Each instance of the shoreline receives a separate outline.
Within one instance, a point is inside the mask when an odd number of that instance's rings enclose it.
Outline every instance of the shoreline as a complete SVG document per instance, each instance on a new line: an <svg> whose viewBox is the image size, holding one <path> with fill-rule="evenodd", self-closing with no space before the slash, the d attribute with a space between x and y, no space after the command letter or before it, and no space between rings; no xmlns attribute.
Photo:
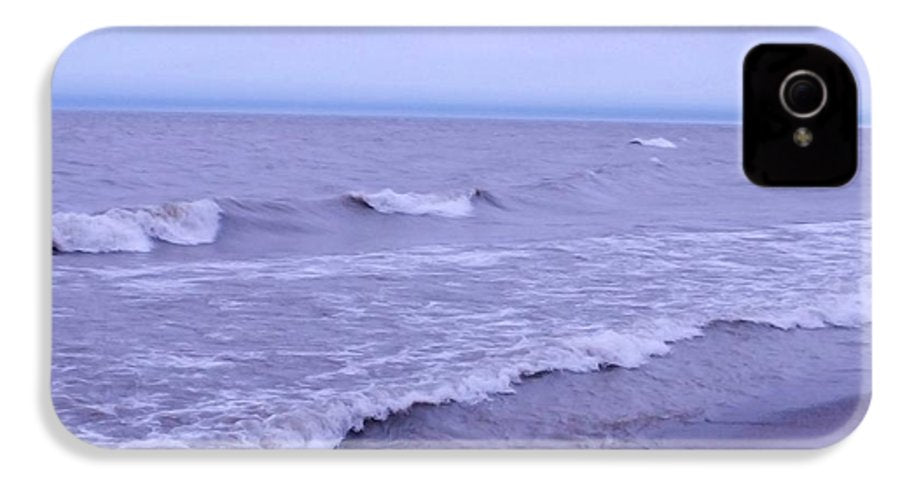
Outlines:
<svg viewBox="0 0 900 481"><path fill-rule="evenodd" d="M670 352L635 369L606 368L587 373L552 371L534 374L514 385L515 394L499 394L477 403L416 404L381 421L367 419L361 432L348 432L338 448L616 448L817 448L839 441L859 423L865 413L871 393L869 326L854 328L835 327L784 330L748 322L716 322L706 328L703 336L674 343Z"/></svg>

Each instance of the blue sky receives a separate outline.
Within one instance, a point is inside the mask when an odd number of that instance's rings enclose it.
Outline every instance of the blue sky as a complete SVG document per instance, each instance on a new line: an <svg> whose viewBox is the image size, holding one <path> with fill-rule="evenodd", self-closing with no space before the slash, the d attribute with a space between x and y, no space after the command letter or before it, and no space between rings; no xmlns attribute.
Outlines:
<svg viewBox="0 0 900 481"><path fill-rule="evenodd" d="M311 113L441 115L517 117L737 120L740 100L740 71L743 54L759 41L760 33L710 35L709 31L674 30L518 29L513 30L369 29L120 29L97 30L74 41L60 58L53 77L53 108L294 111Z"/></svg>

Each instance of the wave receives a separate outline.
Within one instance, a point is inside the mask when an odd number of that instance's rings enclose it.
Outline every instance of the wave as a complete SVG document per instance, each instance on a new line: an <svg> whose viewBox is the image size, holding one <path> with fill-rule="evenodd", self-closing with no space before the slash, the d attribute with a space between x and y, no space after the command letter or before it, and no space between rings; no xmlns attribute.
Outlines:
<svg viewBox="0 0 900 481"><path fill-rule="evenodd" d="M53 215L52 239L54 252L77 252L96 253L119 252L148 252L152 250L155 240L178 245L195 245L213 243L219 230L219 219L223 211L214 200L204 199L199 201L166 203L158 206L127 208L114 208L98 214L61 212Z"/></svg>
<svg viewBox="0 0 900 481"><path fill-rule="evenodd" d="M474 201L482 199L496 206L500 205L496 198L486 191L481 189L472 189L467 192L450 194L420 193L398 193L388 188L374 193L353 193L347 194L347 200L384 214L428 215L455 218L472 216L474 209Z"/></svg>
<svg viewBox="0 0 900 481"><path fill-rule="evenodd" d="M69 212L53 213L52 244L54 253L88 253L151 252L157 242L188 246L207 244L216 242L221 226L221 219L227 219L238 233L251 233L258 238L263 232L301 232L319 229L343 215L338 209L346 209L346 202L385 214L402 214L451 218L474 216L475 204L482 202L501 209L506 209L495 196L483 189L473 189L460 193L398 193L389 188L373 193L350 193L336 198L313 200L252 200L229 198L203 199L191 202L170 202L155 206L119 207L92 214Z"/></svg>
<svg viewBox="0 0 900 481"><path fill-rule="evenodd" d="M639 367L654 357L668 353L672 341L701 335L698 329L679 330L677 337L670 340L655 339L650 336L626 335L611 331L559 340L550 345L521 346L530 349L524 356L501 368L484 366L455 381L439 381L429 389L413 389L401 394L387 390L378 390L357 394L349 398L335 399L327 406L302 406L261 419L241 421L242 434L230 440L200 438L186 439L183 433L177 436L167 435L112 445L133 448L336 448L350 432L360 432L368 421L383 421L392 415L421 404L439 405L449 403L475 403L489 399L492 394L514 393L514 387L526 378L553 371L587 372L618 367L631 369Z"/></svg>
<svg viewBox="0 0 900 481"><path fill-rule="evenodd" d="M627 143L632 144L662 148L675 149L677 148L676 144L662 137L658 137L656 138L648 139L636 138L632 139Z"/></svg>
<svg viewBox="0 0 900 481"><path fill-rule="evenodd" d="M238 413L217 406L210 408L210 426L202 425L129 444L133 447L336 447L349 433L363 430L368 420L380 421L417 404L476 403L500 393L513 393L522 379L554 371L587 372L616 368L636 369L667 353L680 341L705 335L714 325L734 323L750 323L782 330L840 328L855 328L868 324L869 298L866 281L849 285L846 290L838 289L840 283L829 284L833 290L817 293L805 291L796 303L784 298L771 306L724 302L717 307L704 310L705 316L695 321L678 314L663 314L624 328L591 328L566 337L527 336L494 347L475 363L444 367L428 372L427 382L373 382L363 389L346 392L327 390L310 392L308 397L296 398L258 417L238 406ZM274 260L279 273L292 272L298 266L305 274L322 275L324 265L352 266L350 270L326 274L344 278L372 273L391 275L382 266L404 266L418 270L416 258L459 263L461 254L483 259L484 252L460 251L443 246L438 249L418 247L402 258L382 252L319 257L312 265L308 260ZM858 220L843 223L807 224L783 228L792 234L807 237L809 232L835 233L860 231ZM560 244L557 240L528 244L536 252L567 250L590 256L599 251L587 249L584 241ZM243 202L251 210L285 210L294 216L295 209L286 203ZM233 262L204 262L199 265L207 275L220 270L224 276L232 276ZM367 378L367 368L350 361L341 370L341 375ZM273 258L254 264L248 261L243 266L244 272L253 275L272 265ZM504 310L497 314L505 321L516 323L518 316L515 310ZM520 255L509 246L496 246L497 255ZM154 273L170 281L174 278L154 265ZM212 357L199 362L208 363L230 362L220 357ZM768 231L742 233L747 236L770 235ZM142 277L142 271L129 270L131 276ZM222 439L223 430L234 438ZM679 233L678 238L696 235ZM183 360L163 360L169 364ZM222 200L222 207L233 208ZM622 242L620 236L609 241ZM164 267L181 270L182 266ZM184 438L195 434L201 438Z"/></svg>
<svg viewBox="0 0 900 481"><path fill-rule="evenodd" d="M242 433L231 440L203 438L204 434L199 431L200 438L186 439L183 432L176 436L163 435L114 446L165 448L177 447L188 448L258 447L269 448L336 448L349 434L361 432L369 421L384 421L417 405L442 405L450 403L470 404L485 401L498 394L515 394L515 387L526 379L560 371L581 373L620 369L637 369L656 358L667 355L677 342L703 336L707 330L723 324L740 323L756 324L783 330L802 329L806 330L830 327L848 328L841 322L778 324L767 320L712 320L702 325L685 327L673 324L660 324L652 331L628 334L610 330L528 345L523 339L513 350L526 352L504 366L485 366L453 381L441 381L426 389L412 389L400 394L387 389L378 389L335 400L327 406L302 406L261 419L241 420Z"/></svg>
<svg viewBox="0 0 900 481"><path fill-rule="evenodd" d="M531 354L524 359L499 371L491 372L486 370L473 373L456 385L444 385L430 392L411 392L407 396L383 400L383 404L375 404L370 400L357 406L358 410L354 414L342 420L347 429L338 437L337 430L332 430L320 440L333 447L337 447L349 433L362 431L368 421L383 421L394 414L403 412L416 405L441 405L451 403L473 403L489 399L493 394L515 394L515 386L525 379L559 371L582 373L620 368L625 369L637 369L655 358L667 355L677 342L703 336L706 330L723 324L746 323L761 325L774 329L789 330L799 329L810 330L830 327L847 328L852 326L828 322L818 323L814 326L800 323L788 326L740 319L710 321L706 325L685 328L672 326L665 328L655 336L649 335L631 335L610 331L570 338Z"/></svg>

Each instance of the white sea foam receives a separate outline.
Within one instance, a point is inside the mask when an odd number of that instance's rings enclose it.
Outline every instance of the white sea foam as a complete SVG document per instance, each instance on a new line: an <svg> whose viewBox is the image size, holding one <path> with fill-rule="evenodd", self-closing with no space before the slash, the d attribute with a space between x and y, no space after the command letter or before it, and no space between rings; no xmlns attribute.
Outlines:
<svg viewBox="0 0 900 481"><path fill-rule="evenodd" d="M794 309L772 314L767 313L757 314L750 322L769 325L783 330L796 329L819 329L831 326L840 327L859 327L870 323L869 313L871 313L870 298L867 285L860 293L851 294L840 296L823 296L806 306L799 306Z"/></svg>
<svg viewBox="0 0 900 481"><path fill-rule="evenodd" d="M673 149L677 148L676 144L662 137L658 137L650 139L635 138L628 142L631 144L654 147Z"/></svg>
<svg viewBox="0 0 900 481"><path fill-rule="evenodd" d="M636 368L648 361L651 356L666 354L670 350L663 339L643 338L636 336L626 336L613 331L604 331L594 335L577 338L570 342L571 347L597 365L604 364L610 364L628 368Z"/></svg>
<svg viewBox="0 0 900 481"><path fill-rule="evenodd" d="M182 245L194 245L212 243L215 239L219 229L219 220L222 210L213 200L204 199L200 201L168 203L157 206L130 208L116 208L97 214L61 212L53 215L53 246L57 251L98 253L109 252L149 252L153 247L153 240Z"/></svg>
<svg viewBox="0 0 900 481"><path fill-rule="evenodd" d="M398 213L412 215L433 215L445 217L466 217L472 214L474 207L472 201L479 193L476 189L465 193L449 194L417 193L398 193L388 188L375 193L356 193L350 194L351 198L367 205L376 211L387 214Z"/></svg>
<svg viewBox="0 0 900 481"><path fill-rule="evenodd" d="M217 400L215 404L194 406L190 412L204 411L210 416L197 417L199 423L218 423L220 419L234 429L229 435L209 435L217 430L197 425L167 433L152 433L147 438L123 443L119 440L83 435L100 445L141 448L333 448L340 444L348 432L363 430L366 420L384 420L417 404L476 403L502 393L513 393L526 376L550 371L591 372L607 366L616 366L627 369L639 368L654 357L668 355L671 343L703 335L702 327L683 327L670 323L661 323L655 328L639 333L624 333L613 330L600 330L593 333L546 342L524 341L514 347L522 353L502 364L492 363L477 367L458 377L437 379L424 385L411 384L404 390L373 384L358 392L344 393L329 389L309 393L309 398L287 409L262 417L247 415L246 406L278 403L278 392L249 394L237 392L221 394L235 399ZM152 362L175 367L186 366L206 368L219 365L228 359L218 357L200 360L166 357ZM817 328L822 326L792 325L779 327L784 329L803 328ZM171 416L176 413L162 411L152 416ZM274 397L268 400L254 398L259 395ZM358 372L363 376L366 371L360 368Z"/></svg>
<svg viewBox="0 0 900 481"><path fill-rule="evenodd" d="M297 372L303 386L289 393L278 388L225 392L213 400L174 410L168 407L148 415L147 426L167 425L172 417L185 420L183 425L124 445L135 447L331 447L338 445L349 431L363 429L366 419L384 419L415 404L470 403L517 390L517 384L530 375L550 371L586 372L612 366L633 370L668 354L672 343L700 335L715 322L750 322L780 329L820 329L835 325L856 326L868 320L868 280L829 275L808 279L807 286L826 286L815 291L784 292L780 285L794 283L792 275L807 275L809 262L831 275L827 259L843 248L832 234L861 229L856 223L823 225L806 224L759 231L729 232L671 232L650 237L634 235L540 241L495 246L457 245L418 246L399 250L313 256L288 256L240 261L210 259L135 267L77 267L82 271L111 280L134 297L149 298L164 292L177 297L195 296L192 285L222 286L240 270L242 279L270 279L283 286L298 281L340 279L317 295L316 306L351 326L388 308L396 323L389 332L403 333L404 340L390 349L378 349L390 345L366 326L366 342L309 348L303 343L276 355L308 360L333 359L326 368ZM415 273L441 274L463 266L474 268L479 280L512 289L518 285L521 296L492 311L426 297L428 304L389 304L390 298L375 296L363 304L360 290L348 287L345 279L379 276L412 279ZM135 365L184 373L186 380L195 372L238 366L246 353L192 356L179 353L175 356L142 356ZM798 234L805 244L789 258L799 264L777 270L784 262L766 264L767 276L753 275L760 266L735 254L743 244L758 250L760 242L779 242L782 237L795 244ZM530 269L547 254L558 260L577 258L582 273L611 272L612 291L587 290L566 269ZM578 304L584 308L573 313L555 308L552 315L561 317L560 328L548 331L528 319L540 319L541 311L532 309L529 300L540 295L542 306ZM691 266L706 273L708 282L667 282L679 267L672 254L691 259ZM634 258L651 253L640 265L653 276L628 277L627 271ZM440 285L449 290L464 289L467 284L456 277ZM510 276L506 266L527 268L529 276ZM618 321L636 306L642 314L628 322ZM604 316L589 308L595 302L613 315ZM98 444L123 445L120 441L97 438ZM148 286L145 276L165 280ZM396 378L378 374L388 367ZM446 333L466 332L453 340ZM760 306L759 297L774 300ZM219 301L232 298L218 292Z"/></svg>
<svg viewBox="0 0 900 481"><path fill-rule="evenodd" d="M412 388L401 394L394 390L375 386L370 390L343 397L332 391L317 393L311 403L300 403L293 409L275 414L263 419L244 419L240 421L241 435L232 439L209 439L202 436L203 429L191 431L199 436L193 439L181 435L163 435L124 444L129 447L204 447L335 448L349 431L363 429L366 420L383 420L416 404L440 404L449 402L472 403L482 401L494 394L515 392L515 387L525 376L552 370L567 370L577 372L588 372L604 365L615 365L627 368L635 368L645 363L650 357L667 353L669 348L662 340L638 337L607 331L548 345L533 345L525 356L504 366L484 366L454 380L444 380L426 388Z"/></svg>

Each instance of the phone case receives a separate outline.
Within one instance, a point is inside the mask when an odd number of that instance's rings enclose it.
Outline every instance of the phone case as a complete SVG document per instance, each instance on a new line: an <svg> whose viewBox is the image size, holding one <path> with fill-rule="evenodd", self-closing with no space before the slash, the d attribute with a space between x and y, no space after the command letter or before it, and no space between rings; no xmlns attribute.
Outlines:
<svg viewBox="0 0 900 481"><path fill-rule="evenodd" d="M74 436L95 446L212 448L821 447L843 438L862 418L870 396L870 184L867 77L860 58L842 38L821 29L390 28L113 28L91 32L70 44L57 63L52 84L53 214L52 400L59 419ZM741 170L741 64L748 49L770 42L819 44L846 60L860 85L860 168L851 182L839 188L762 188L751 183Z"/></svg>

